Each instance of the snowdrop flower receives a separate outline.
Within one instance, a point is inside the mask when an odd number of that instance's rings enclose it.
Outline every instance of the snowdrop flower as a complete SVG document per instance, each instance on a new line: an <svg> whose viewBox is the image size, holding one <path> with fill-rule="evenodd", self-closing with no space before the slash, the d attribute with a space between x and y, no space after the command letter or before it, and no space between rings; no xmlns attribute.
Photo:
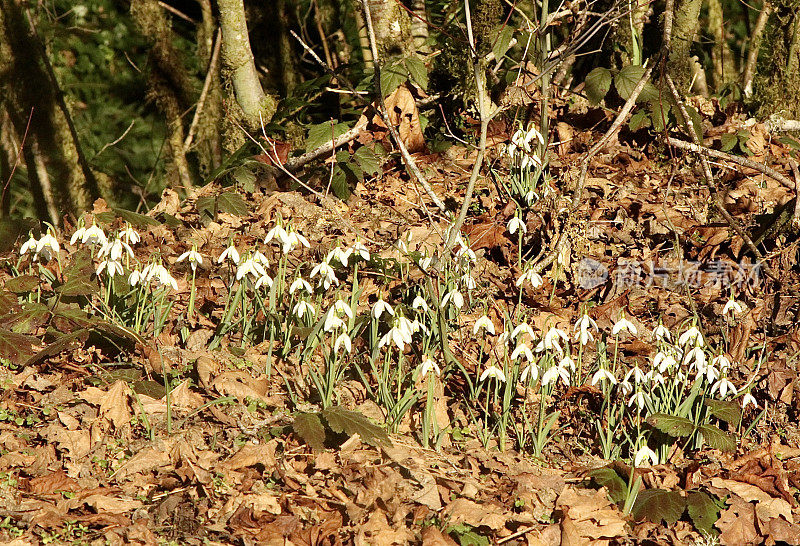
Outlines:
<svg viewBox="0 0 800 546"><path fill-rule="evenodd" d="M456 253L456 258L460 260L465 257L469 263L477 263L477 258L475 252L469 247L463 244Z"/></svg>
<svg viewBox="0 0 800 546"><path fill-rule="evenodd" d="M138 232L134 229L130 223L126 222L126 227L122 231L119 236L123 240L130 245L134 245L141 241L141 238Z"/></svg>
<svg viewBox="0 0 800 546"><path fill-rule="evenodd" d="M282 251L284 255L288 254L299 244L307 248L310 248L310 244L308 240L300 233L292 229L289 233L287 239L283 244Z"/></svg>
<svg viewBox="0 0 800 546"><path fill-rule="evenodd" d="M666 378L660 373L655 370L650 370L645 376L645 380L650 382L654 384L658 384L662 385L666 383Z"/></svg>
<svg viewBox="0 0 800 546"><path fill-rule="evenodd" d="M559 339L561 339L566 342L569 341L568 335L561 329L553 327L549 329L544 338L535 348L536 352L541 352L546 349L555 351L560 354L563 353L563 349L560 344Z"/></svg>
<svg viewBox="0 0 800 546"><path fill-rule="evenodd" d="M407 254L409 250L408 245L411 245L412 235L410 231L409 231L395 241L394 246L399 252L403 254Z"/></svg>
<svg viewBox="0 0 800 546"><path fill-rule="evenodd" d="M657 341L671 342L671 334L667 328L661 323L653 330L653 339Z"/></svg>
<svg viewBox="0 0 800 546"><path fill-rule="evenodd" d="M256 279L266 275L266 271L263 266L252 257L253 256L248 255L245 260L241 262L237 268L236 276L236 280L240 280L248 275L252 275Z"/></svg>
<svg viewBox="0 0 800 546"><path fill-rule="evenodd" d="M223 263L226 259L235 265L238 265L240 260L240 256L236 248L232 244L223 251L217 259L217 263L219 264Z"/></svg>
<svg viewBox="0 0 800 546"><path fill-rule="evenodd" d="M418 265L422 271L427 272L429 268L433 261L433 258L429 256L424 256L419 260Z"/></svg>
<svg viewBox="0 0 800 546"><path fill-rule="evenodd" d="M273 284L273 279L269 276L270 275L266 273L259 277L256 282L254 286L255 289L259 289L261 286L265 285L271 288Z"/></svg>
<svg viewBox="0 0 800 546"><path fill-rule="evenodd" d="M651 449L645 444L636 452L634 460L634 467L641 467L644 463L648 463L654 466L658 464L658 455Z"/></svg>
<svg viewBox="0 0 800 546"><path fill-rule="evenodd" d="M425 299L421 295L417 295L414 299L412 303L412 308L418 311L421 309L426 313L430 313L430 309Z"/></svg>
<svg viewBox="0 0 800 546"><path fill-rule="evenodd" d="M484 315L477 319L473 327L473 334L476 336L481 329L485 329L489 334L494 335L495 333L495 328L493 322L485 315Z"/></svg>
<svg viewBox="0 0 800 546"><path fill-rule="evenodd" d="M638 331L636 327L632 322L627 319L623 315L615 324L612 329L612 335L617 336L623 332L627 332L634 336L637 335Z"/></svg>
<svg viewBox="0 0 800 546"><path fill-rule="evenodd" d="M447 306L448 302L452 302L455 307L460 311L464 304L463 295L456 289L454 289L449 292L443 297L441 306L444 308Z"/></svg>
<svg viewBox="0 0 800 546"><path fill-rule="evenodd" d="M315 310L313 306L309 303L303 300L301 300L294 306L292 312L296 317L302 319L307 313L310 317L315 315Z"/></svg>
<svg viewBox="0 0 800 546"><path fill-rule="evenodd" d="M513 158L519 158L520 164L520 168L526 169L532 166L541 164L541 160L535 156L531 156L531 141L535 138L544 145L543 137L535 127L531 127L527 132L521 128L513 134L507 147L508 154Z"/></svg>
<svg viewBox="0 0 800 546"><path fill-rule="evenodd" d="M338 353L341 347L343 346L347 353L351 353L352 347L351 339L346 332L342 332L337 338L334 345L334 352Z"/></svg>
<svg viewBox="0 0 800 546"><path fill-rule="evenodd" d="M608 381L612 384L617 384L617 380L612 373L605 369L601 367L593 376L591 381L591 385L594 386L599 382L604 381Z"/></svg>
<svg viewBox="0 0 800 546"><path fill-rule="evenodd" d="M332 308L336 313L340 315L344 315L351 319L353 318L353 313L351 307L344 302L343 300L339 299L334 304Z"/></svg>
<svg viewBox="0 0 800 546"><path fill-rule="evenodd" d="M493 364L484 370L479 379L480 382L484 381L489 378L493 378L501 382L506 382L506 377L504 371Z"/></svg>
<svg viewBox="0 0 800 546"><path fill-rule="evenodd" d="M690 370L694 369L696 368L699 373L704 373L706 366L706 354L700 346L696 346L685 355L683 362L684 365L688 364Z"/></svg>
<svg viewBox="0 0 800 546"><path fill-rule="evenodd" d="M653 362L653 368L658 370L662 374L668 370L672 369L677 366L677 362L675 358L672 354L668 354L660 351L655 355Z"/></svg>
<svg viewBox="0 0 800 546"><path fill-rule="evenodd" d="M531 362L531 363L527 365L520 375L520 382L527 383L530 377L530 382L534 382L538 377L539 373L539 369L537 365Z"/></svg>
<svg viewBox="0 0 800 546"><path fill-rule="evenodd" d="M631 396L627 403L628 407L632 406L635 402L639 411L641 411L645 406L646 402L649 402L649 396L640 390Z"/></svg>
<svg viewBox="0 0 800 546"><path fill-rule="evenodd" d="M312 279L316 276L320 276L319 285L323 286L327 291L333 283L338 286L339 282L332 267L328 263L327 261L323 261L313 268L310 275Z"/></svg>
<svg viewBox="0 0 800 546"><path fill-rule="evenodd" d="M324 323L323 328L325 332L329 332L336 329L342 329L347 328L343 320L336 315L335 308L331 307L328 312Z"/></svg>
<svg viewBox="0 0 800 546"><path fill-rule="evenodd" d="M426 334L430 335L430 329L422 322L415 318L414 321L411 321L411 329L412 333L416 333L422 330Z"/></svg>
<svg viewBox="0 0 800 546"><path fill-rule="evenodd" d="M476 282L471 275L467 273L461 277L461 282L464 287L468 290L474 290L477 286Z"/></svg>
<svg viewBox="0 0 800 546"><path fill-rule="evenodd" d="M82 244L88 244L95 245L93 244L106 245L108 240L106 235L101 228L97 226L93 220L92 226L88 228L82 227L75 231L75 232L70 240L70 244L74 245L79 239Z"/></svg>
<svg viewBox="0 0 800 546"><path fill-rule="evenodd" d="M635 384L646 382L647 378L646 374L636 365L632 369L628 371L623 380L624 381L628 381L633 375Z"/></svg>
<svg viewBox="0 0 800 546"><path fill-rule="evenodd" d="M57 240L53 234L52 228L48 227L47 233L36 242L36 258L41 258L48 262L54 255L58 255L60 251L60 246Z"/></svg>
<svg viewBox="0 0 800 546"><path fill-rule="evenodd" d="M702 347L705 345L704 340L702 334L697 327L693 325L692 327L691 327L679 337L678 341L680 346L684 347L688 344L692 344L696 347Z"/></svg>
<svg viewBox="0 0 800 546"><path fill-rule="evenodd" d="M729 393L735 396L738 392L736 388L731 381L729 381L727 377L723 377L711 386L710 395L714 395L716 391L720 391L719 392L720 399L724 399Z"/></svg>
<svg viewBox="0 0 800 546"><path fill-rule="evenodd" d="M353 250L349 248L344 250L339 246L337 246L328 253L326 257L325 261L329 263L334 260L338 261L342 266L347 267L349 261L349 257Z"/></svg>
<svg viewBox="0 0 800 546"><path fill-rule="evenodd" d="M515 327L511 334L511 338L515 339L522 333L527 333L531 339L535 338L534 332L530 325L526 323L521 323Z"/></svg>
<svg viewBox="0 0 800 546"><path fill-rule="evenodd" d="M387 314L394 316L395 313L391 305L386 302L380 297L375 304L372 309L372 315L377 321L385 311Z"/></svg>
<svg viewBox="0 0 800 546"><path fill-rule="evenodd" d="M108 257L112 260L116 261L120 260L124 251L128 256L129 258L133 258L134 254L132 249L129 244L116 237L113 241L107 242L102 246L98 253L98 257L103 258Z"/></svg>
<svg viewBox="0 0 800 546"><path fill-rule="evenodd" d="M142 275L141 271L137 268L136 270L132 271L128 278L128 284L132 287L137 285L142 279Z"/></svg>
<svg viewBox="0 0 800 546"><path fill-rule="evenodd" d="M622 391L623 396L627 396L633 392L634 388L633 384L631 382L623 380L618 383L618 384Z"/></svg>
<svg viewBox="0 0 800 546"><path fill-rule="evenodd" d="M148 283L155 281L158 285L163 286L170 287L177 291L178 289L177 281L161 263L151 263L143 269L139 275L135 276L132 273L129 279L129 284L133 286L143 281Z"/></svg>
<svg viewBox="0 0 800 546"><path fill-rule="evenodd" d="M720 372L713 364L709 364L705 369L705 373L707 380L709 384L713 384L720 376Z"/></svg>
<svg viewBox="0 0 800 546"><path fill-rule="evenodd" d="M20 251L20 255L23 256L28 253L36 255L36 248L39 241L34 237L33 237L32 233L29 233L29 239L21 246Z"/></svg>
<svg viewBox="0 0 800 546"><path fill-rule="evenodd" d="M727 316L729 313L733 317L743 312L743 306L733 299L730 299L725 305L722 312L723 316Z"/></svg>
<svg viewBox="0 0 800 546"><path fill-rule="evenodd" d="M757 401L753 395L748 391L742 398L742 402L741 402L743 412L747 407L749 405L753 405L756 409L758 406Z"/></svg>
<svg viewBox="0 0 800 546"><path fill-rule="evenodd" d="M575 371L576 369L576 365L569 355L565 355L559 362L557 366L565 369L569 368L570 370Z"/></svg>
<svg viewBox="0 0 800 546"><path fill-rule="evenodd" d="M532 267L523 273L517 280L515 284L517 287L521 288L524 283L528 281L533 289L537 289L543 285L543 278Z"/></svg>
<svg viewBox="0 0 800 546"><path fill-rule="evenodd" d="M277 222L275 226L268 232L264 240L264 244L267 244L274 239L278 241L282 244L286 244L289 239L289 235L287 231L283 228L280 222Z"/></svg>
<svg viewBox="0 0 800 546"><path fill-rule="evenodd" d="M188 258L192 271L195 272L198 264L202 265L203 262L201 254L196 250L196 246L194 244L191 250L187 251L182 254L177 258L176 263L181 262Z"/></svg>
<svg viewBox="0 0 800 546"><path fill-rule="evenodd" d="M412 344L411 331L411 322L403 317L398 317L394 319L393 327L379 340L379 347L383 347L393 342L400 351L404 350L406 344Z"/></svg>
<svg viewBox="0 0 800 546"><path fill-rule="evenodd" d="M556 365L549 368L542 376L542 385L546 386L557 381L560 378L566 386L570 386L570 375L568 370L560 365Z"/></svg>
<svg viewBox="0 0 800 546"><path fill-rule="evenodd" d="M307 281L300 277L297 277L290 286L289 291L290 295L296 291L301 288L310 294L313 291L311 285Z"/></svg>
<svg viewBox="0 0 800 546"><path fill-rule="evenodd" d="M731 364L730 360L722 353L712 359L712 364L719 367L722 372L726 371L730 368Z"/></svg>
<svg viewBox="0 0 800 546"><path fill-rule="evenodd" d="M253 260L264 268L269 267L269 262L266 256L258 250L255 250L252 257Z"/></svg>
<svg viewBox="0 0 800 546"><path fill-rule="evenodd" d="M581 345L585 345L590 341L594 340L593 336L590 330L593 327L595 331L599 331L596 322L590 317L584 313L575 324L573 331L576 332L575 339L579 341Z"/></svg>
<svg viewBox="0 0 800 546"><path fill-rule="evenodd" d="M523 354L529 362L534 362L534 357L530 349L526 343L520 343L511 354L511 360L517 360Z"/></svg>
<svg viewBox="0 0 800 546"><path fill-rule="evenodd" d="M118 274L123 274L123 267L121 263L117 261L111 260L104 260L100 262L100 263L96 271L98 278L105 269L109 277L113 277Z"/></svg>
<svg viewBox="0 0 800 546"><path fill-rule="evenodd" d="M519 230L523 234L527 234L527 226L518 216L514 216L508 221L507 228L510 234L514 234Z"/></svg>
<svg viewBox="0 0 800 546"><path fill-rule="evenodd" d="M370 253L366 246L361 242L359 238L356 238L356 240L352 246L351 251L354 255L359 256L365 261L370 261Z"/></svg>
<svg viewBox="0 0 800 546"><path fill-rule="evenodd" d="M424 355L421 363L419 367L420 369L421 378L424 378L428 372L433 371L437 377L441 375L441 371L437 363L427 355Z"/></svg>

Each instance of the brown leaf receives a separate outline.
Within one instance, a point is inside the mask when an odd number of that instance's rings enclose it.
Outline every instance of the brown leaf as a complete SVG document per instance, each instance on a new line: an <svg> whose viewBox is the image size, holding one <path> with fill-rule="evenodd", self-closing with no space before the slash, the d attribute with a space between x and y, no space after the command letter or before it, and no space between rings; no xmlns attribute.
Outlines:
<svg viewBox="0 0 800 546"><path fill-rule="evenodd" d="M437 528L433 526L428 526L423 529L422 534L422 543L426 546L459 546L450 536L443 533Z"/></svg>
<svg viewBox="0 0 800 546"><path fill-rule="evenodd" d="M498 530L504 528L509 518L505 515L505 510L499 506L489 503L480 504L464 498L460 498L453 501L445 508L445 512L450 518L451 524L465 523L473 527L486 526L494 530Z"/></svg>
<svg viewBox="0 0 800 546"><path fill-rule="evenodd" d="M276 465L275 450L277 446L277 440L273 439L267 443L254 445L250 444L244 446L229 459L223 462L222 465L231 470L235 470L259 464L263 465L270 472Z"/></svg>
<svg viewBox="0 0 800 546"><path fill-rule="evenodd" d="M737 546L755 543L759 541L759 536L755 526L755 515L754 506L736 495L727 500L731 507L722 511L718 520L715 525L721 532L719 539L721 545L726 545Z"/></svg>
<svg viewBox="0 0 800 546"><path fill-rule="evenodd" d="M31 493L38 494L48 494L58 491L77 492L80 488L78 482L66 475L62 469L58 470L47 475L34 478L29 481L29 489Z"/></svg>
<svg viewBox="0 0 800 546"><path fill-rule="evenodd" d="M422 132L416 103L412 94L405 85L400 85L390 96L385 99L385 103L388 116L391 122L397 129L401 140L410 153L422 151L425 147L424 138Z"/></svg>

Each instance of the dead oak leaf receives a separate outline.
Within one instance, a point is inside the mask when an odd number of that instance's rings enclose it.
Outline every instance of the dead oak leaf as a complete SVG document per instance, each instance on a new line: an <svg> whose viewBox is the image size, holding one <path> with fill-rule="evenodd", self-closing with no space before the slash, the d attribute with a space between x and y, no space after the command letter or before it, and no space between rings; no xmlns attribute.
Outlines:
<svg viewBox="0 0 800 546"><path fill-rule="evenodd" d="M445 508L445 512L448 516L451 524L465 523L473 527L478 527L485 526L496 531L505 527L505 525L509 518L501 507L487 503L481 504L464 498L460 498L453 501Z"/></svg>
<svg viewBox="0 0 800 546"><path fill-rule="evenodd" d="M721 512L720 517L714 525L720 530L719 540L721 545L741 546L760 542L760 538L755 526L755 512L754 505L737 496L732 496L728 501L731 507Z"/></svg>
<svg viewBox="0 0 800 546"><path fill-rule="evenodd" d="M129 401L131 391L126 382L118 380L107 391L94 387L90 387L78 395L90 404L98 406L99 416L112 424L116 430L130 423L131 412Z"/></svg>

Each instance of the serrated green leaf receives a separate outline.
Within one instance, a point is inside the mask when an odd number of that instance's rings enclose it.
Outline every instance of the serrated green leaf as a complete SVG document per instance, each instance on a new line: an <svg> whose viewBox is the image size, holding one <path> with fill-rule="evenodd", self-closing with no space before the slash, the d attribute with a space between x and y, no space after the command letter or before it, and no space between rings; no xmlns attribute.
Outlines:
<svg viewBox="0 0 800 546"><path fill-rule="evenodd" d="M340 433L344 433L350 436L355 434L359 434L361 440L368 444L378 447L383 446L391 446L391 442L385 430L372 422L360 413L355 411L345 409L340 406L332 406L322 411L323 417L334 432Z"/></svg>
<svg viewBox="0 0 800 546"><path fill-rule="evenodd" d="M669 491L657 489L641 490L638 495L631 511L632 515L638 520L646 519L654 523L660 523L662 520L668 524L674 524L680 519L686 507L686 502L679 491Z"/></svg>
<svg viewBox="0 0 800 546"><path fill-rule="evenodd" d="M690 420L685 418L659 413L651 415L647 420L649 424L664 433L674 437L687 437L694 433L695 429L694 423Z"/></svg>
<svg viewBox="0 0 800 546"><path fill-rule="evenodd" d="M401 61L395 64L386 66L381 69L380 80L381 78L381 91L383 96L387 97L409 78L405 66Z"/></svg>
<svg viewBox="0 0 800 546"><path fill-rule="evenodd" d="M0 317L0 323L11 326L13 332L25 334L30 333L50 319L51 315L49 308L43 304L35 302L28 302L23 305L21 309L8 315Z"/></svg>
<svg viewBox="0 0 800 546"><path fill-rule="evenodd" d="M651 121L650 116L648 112L644 110L639 110L631 116L628 124L630 130L634 132L647 127L651 126Z"/></svg>
<svg viewBox="0 0 800 546"><path fill-rule="evenodd" d="M157 220L148 216L124 209L115 207L113 210L115 214L135 227L144 228L150 226L156 226L160 224Z"/></svg>
<svg viewBox="0 0 800 546"><path fill-rule="evenodd" d="M205 213L212 217L214 216L216 211L217 201L215 197L211 196L202 196L197 199L195 203L195 207L198 213Z"/></svg>
<svg viewBox="0 0 800 546"><path fill-rule="evenodd" d="M686 105L686 109L695 131L698 140L702 142L703 138L703 133L702 118L697 110L693 106Z"/></svg>
<svg viewBox="0 0 800 546"><path fill-rule="evenodd" d="M334 168L331 179L331 188L336 196L343 201L347 200L350 196L351 192L348 179L353 177L352 171L346 163L337 163Z"/></svg>
<svg viewBox="0 0 800 546"><path fill-rule="evenodd" d="M365 146L361 146L353 155L352 158L360 167L364 173L374 176L381 172L380 162L380 158L369 148Z"/></svg>
<svg viewBox="0 0 800 546"><path fill-rule="evenodd" d="M711 415L737 428L741 422L742 412L738 403L731 401L716 400L710 399L705 399L704 403L709 409Z"/></svg>
<svg viewBox="0 0 800 546"><path fill-rule="evenodd" d="M704 535L714 535L715 531L713 527L719 517L720 509L710 496L704 492L696 491L691 491L686 498L686 504L689 516L697 529Z"/></svg>
<svg viewBox="0 0 800 546"><path fill-rule="evenodd" d="M612 81L612 75L609 69L601 67L597 67L587 74L585 81L585 88L588 99L593 104L598 104L605 96L609 91Z"/></svg>
<svg viewBox="0 0 800 546"><path fill-rule="evenodd" d="M90 332L84 328L61 336L34 355L29 358L25 363L26 366L30 366L40 362L48 357L57 355L66 350L73 349L76 344L81 345L85 342L88 337Z"/></svg>
<svg viewBox="0 0 800 546"><path fill-rule="evenodd" d="M39 286L39 277L32 275L21 275L8 280L4 284L5 289L16 294L21 294L33 291Z"/></svg>
<svg viewBox="0 0 800 546"><path fill-rule="evenodd" d="M659 101L651 101L650 106L653 130L657 133L663 132L669 121L670 105Z"/></svg>
<svg viewBox="0 0 800 546"><path fill-rule="evenodd" d="M307 444L314 450L324 450L325 430L318 413L313 413L299 412L294 415L294 420L292 424L293 431Z"/></svg>
<svg viewBox="0 0 800 546"><path fill-rule="evenodd" d="M668 105L672 103L668 95L662 95L656 87L651 83L647 81L636 100L637 103L650 102L662 102Z"/></svg>
<svg viewBox="0 0 800 546"><path fill-rule="evenodd" d="M628 100L637 84L638 84L645 72L645 68L638 65L629 65L624 67L618 72L614 78L614 84L618 93L623 100ZM642 99L641 94L637 101ZM647 100L653 100L653 97Z"/></svg>
<svg viewBox="0 0 800 546"><path fill-rule="evenodd" d="M722 451L734 451L737 446L735 439L729 434L723 431L719 428L713 425L701 425L698 429L703 436L705 442L711 449L718 449Z"/></svg>
<svg viewBox="0 0 800 546"><path fill-rule="evenodd" d="M242 217L247 216L248 212L247 204L241 194L231 191L220 193L217 199L217 205L219 211Z"/></svg>
<svg viewBox="0 0 800 546"><path fill-rule="evenodd" d="M507 52L514 34L515 28L511 25L503 25L499 30L496 36L492 52L496 60L500 60Z"/></svg>
<svg viewBox="0 0 800 546"><path fill-rule="evenodd" d="M734 134L729 133L725 133L720 136L721 144L721 150L725 152L731 151L736 145L738 141L738 137Z"/></svg>
<svg viewBox="0 0 800 546"><path fill-rule="evenodd" d="M309 127L305 145L306 151L312 151L340 136L349 130L348 124L337 122L332 123L328 121L315 125Z"/></svg>
<svg viewBox="0 0 800 546"><path fill-rule="evenodd" d="M454 525L450 526L446 529L446 533L450 535L455 535L459 542L459 546L489 546L490 542L488 538L479 534L470 526L464 523Z"/></svg>
<svg viewBox="0 0 800 546"><path fill-rule="evenodd" d="M589 475L598 486L605 487L611 500L620 505L624 504L625 499L627 492L627 484L615 470L609 467L602 467L590 471Z"/></svg>
<svg viewBox="0 0 800 546"><path fill-rule="evenodd" d="M72 262L70 266L64 270L64 275L65 280L62 285L55 287L55 291L63 296L87 296L96 293L99 289L99 285L93 278L95 271L91 256L88 250L82 249L72 255Z"/></svg>
<svg viewBox="0 0 800 546"><path fill-rule="evenodd" d="M429 82L428 71L424 63L419 58L412 56L405 59L404 63L411 80L424 90L427 88Z"/></svg>
<svg viewBox="0 0 800 546"><path fill-rule="evenodd" d="M245 166L240 166L235 168L231 171L230 175L239 187L247 191L251 192L254 190L255 186L256 177L252 169Z"/></svg>
<svg viewBox="0 0 800 546"><path fill-rule="evenodd" d="M29 358L37 352L33 349L33 345L37 340L32 336L21 334L5 329L0 329L0 358L7 360L15 364L20 364Z"/></svg>

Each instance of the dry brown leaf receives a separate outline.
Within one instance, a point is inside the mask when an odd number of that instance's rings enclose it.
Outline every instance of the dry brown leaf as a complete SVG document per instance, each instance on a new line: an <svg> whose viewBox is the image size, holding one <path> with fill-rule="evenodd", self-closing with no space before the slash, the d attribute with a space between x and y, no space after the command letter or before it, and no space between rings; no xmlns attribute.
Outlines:
<svg viewBox="0 0 800 546"><path fill-rule="evenodd" d="M269 471L273 470L277 463L275 456L275 450L277 446L277 440L273 439L265 444L249 444L244 446L229 459L221 464L226 468L232 470L237 470L243 468L260 464L264 466Z"/></svg>
<svg viewBox="0 0 800 546"><path fill-rule="evenodd" d="M418 111L414 97L405 85L400 85L390 96L385 99L385 103L388 115L391 122L397 129L401 140L410 153L418 152L424 150L425 144L421 128Z"/></svg>
<svg viewBox="0 0 800 546"><path fill-rule="evenodd" d="M598 490L578 489L568 485L559 496L555 507L563 509L568 508L570 517L581 536L589 539L610 538L625 536L626 521L624 520L620 511L614 507L608 497L607 491L603 488Z"/></svg>
<svg viewBox="0 0 800 546"><path fill-rule="evenodd" d="M509 519L503 508L491 503L478 503L464 498L460 498L451 502L445 509L445 513L449 516L451 524L465 523L473 527L487 526L495 531L504 528L506 523Z"/></svg>
<svg viewBox="0 0 800 546"><path fill-rule="evenodd" d="M755 526L755 513L754 506L736 495L727 500L730 506L727 510L722 511L718 520L715 525L721 532L719 539L721 545L742 546L755 543L760 542L760 538Z"/></svg>
<svg viewBox="0 0 800 546"><path fill-rule="evenodd" d="M190 390L190 381L188 378L172 390L170 394L170 401L175 407L187 410L195 409L201 406L204 402L204 398L199 394ZM166 397L161 399L166 401Z"/></svg>
<svg viewBox="0 0 800 546"><path fill-rule="evenodd" d="M114 476L117 481L119 481L136 474L153 470L157 468L168 466L171 462L169 455L172 443L162 442L153 447L147 447L136 453L117 470Z"/></svg>

